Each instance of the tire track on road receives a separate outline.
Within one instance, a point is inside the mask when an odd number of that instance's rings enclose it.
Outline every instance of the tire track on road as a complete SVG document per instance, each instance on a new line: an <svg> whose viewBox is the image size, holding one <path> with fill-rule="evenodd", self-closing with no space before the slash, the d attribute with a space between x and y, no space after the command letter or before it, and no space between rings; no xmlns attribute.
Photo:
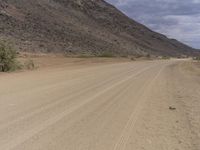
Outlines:
<svg viewBox="0 0 200 150"><path fill-rule="evenodd" d="M40 125L35 128L32 129L22 135L21 135L14 140L10 141L9 142L9 143L4 144L0 146L3 150L9 150L24 142L31 137L36 134L40 132L53 124L54 124L60 120L64 117L79 109L81 107L88 104L89 103L98 97L109 91L127 81L128 81L134 77L135 77L141 74L152 67L156 66L155 65L155 64L149 67L145 67L145 68L141 70L136 73L129 76L125 79L121 80L118 82L106 88L98 93L97 93L91 97L75 106L74 105L71 109L64 111L61 113L52 118L49 119L43 122L44 123Z"/></svg>
<svg viewBox="0 0 200 150"><path fill-rule="evenodd" d="M162 67L152 80L144 86L144 90L140 92L142 93L138 94L142 96L139 98L138 103L137 103L135 108L123 130L121 135L117 143L115 144L114 149L115 150L124 150L126 147L126 145L129 139L131 133L137 121L139 115L143 108L145 104L144 104L147 99L147 94L145 95L146 91L148 91L152 85L156 80L159 76L165 67L166 66ZM145 96L146 97L142 97L144 94Z"/></svg>

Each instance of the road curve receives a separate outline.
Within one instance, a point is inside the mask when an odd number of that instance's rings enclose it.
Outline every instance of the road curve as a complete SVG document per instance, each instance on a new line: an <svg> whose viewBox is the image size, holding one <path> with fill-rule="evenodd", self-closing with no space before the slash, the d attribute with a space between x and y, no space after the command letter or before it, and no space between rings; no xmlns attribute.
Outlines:
<svg viewBox="0 0 200 150"><path fill-rule="evenodd" d="M135 149L140 150L199 150L200 146L200 122L197 120L200 119L199 103L200 94L199 77L186 72L189 62L185 60L162 60L158 61L131 62L108 64L71 69L65 67L48 69L29 72L25 72L0 75L0 150L131 150ZM188 97L192 103L187 102ZM192 105L193 101L196 105Z"/></svg>

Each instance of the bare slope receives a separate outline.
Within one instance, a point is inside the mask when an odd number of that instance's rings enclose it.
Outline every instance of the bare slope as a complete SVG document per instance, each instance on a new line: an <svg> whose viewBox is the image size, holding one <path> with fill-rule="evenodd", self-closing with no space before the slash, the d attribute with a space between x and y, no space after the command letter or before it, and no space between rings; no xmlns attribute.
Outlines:
<svg viewBox="0 0 200 150"><path fill-rule="evenodd" d="M114 7L103 0L0 0L0 37L10 39L16 43L18 48L22 50L53 52L65 52L69 54L85 53L98 55L105 52L111 52L118 55L137 54L144 54L169 55L194 54L195 52L193 49L175 40L170 40L165 36L154 32L142 25L127 17Z"/></svg>

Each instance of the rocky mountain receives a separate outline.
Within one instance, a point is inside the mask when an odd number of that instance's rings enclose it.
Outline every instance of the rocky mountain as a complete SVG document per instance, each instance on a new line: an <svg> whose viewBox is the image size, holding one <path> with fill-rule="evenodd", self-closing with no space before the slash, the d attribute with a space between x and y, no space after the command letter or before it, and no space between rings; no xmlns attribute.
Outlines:
<svg viewBox="0 0 200 150"><path fill-rule="evenodd" d="M30 51L35 52L39 51L46 52L63 52L69 54L79 54L98 55L104 53L110 53L123 56L128 55L144 55L148 54L157 55L167 55L171 56L186 55L193 55L197 53L196 50L174 39L169 39L163 35L152 31L143 25L129 18L113 6L102 0L0 0L0 38L7 39L15 43L16 47L17 48L22 51Z"/></svg>

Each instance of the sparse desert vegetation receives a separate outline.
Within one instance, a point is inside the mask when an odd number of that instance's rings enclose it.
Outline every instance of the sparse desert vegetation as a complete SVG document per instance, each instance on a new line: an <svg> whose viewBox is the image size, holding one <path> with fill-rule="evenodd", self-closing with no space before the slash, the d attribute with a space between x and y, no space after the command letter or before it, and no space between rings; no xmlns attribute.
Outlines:
<svg viewBox="0 0 200 150"><path fill-rule="evenodd" d="M171 58L168 56L162 56L162 59L166 60Z"/></svg>
<svg viewBox="0 0 200 150"><path fill-rule="evenodd" d="M13 71L21 68L22 67L18 61L16 60L17 54L16 50L13 47L9 42L4 41L0 41L0 71L3 72Z"/></svg>
<svg viewBox="0 0 200 150"><path fill-rule="evenodd" d="M193 60L198 61L200 61L200 56L196 56L198 57L193 57Z"/></svg>
<svg viewBox="0 0 200 150"><path fill-rule="evenodd" d="M28 70L33 70L35 67L34 61L31 59L29 59L25 61L24 64L24 68Z"/></svg>
<svg viewBox="0 0 200 150"><path fill-rule="evenodd" d="M111 57L109 58L114 57L115 57L113 53L109 52L104 52L100 54L99 53L98 57L109 57L107 58Z"/></svg>
<svg viewBox="0 0 200 150"><path fill-rule="evenodd" d="M23 62L20 62L17 58L17 52L11 43L6 41L0 41L0 72L10 72L23 69L32 70L35 68L35 65L33 60L31 59L27 59Z"/></svg>

